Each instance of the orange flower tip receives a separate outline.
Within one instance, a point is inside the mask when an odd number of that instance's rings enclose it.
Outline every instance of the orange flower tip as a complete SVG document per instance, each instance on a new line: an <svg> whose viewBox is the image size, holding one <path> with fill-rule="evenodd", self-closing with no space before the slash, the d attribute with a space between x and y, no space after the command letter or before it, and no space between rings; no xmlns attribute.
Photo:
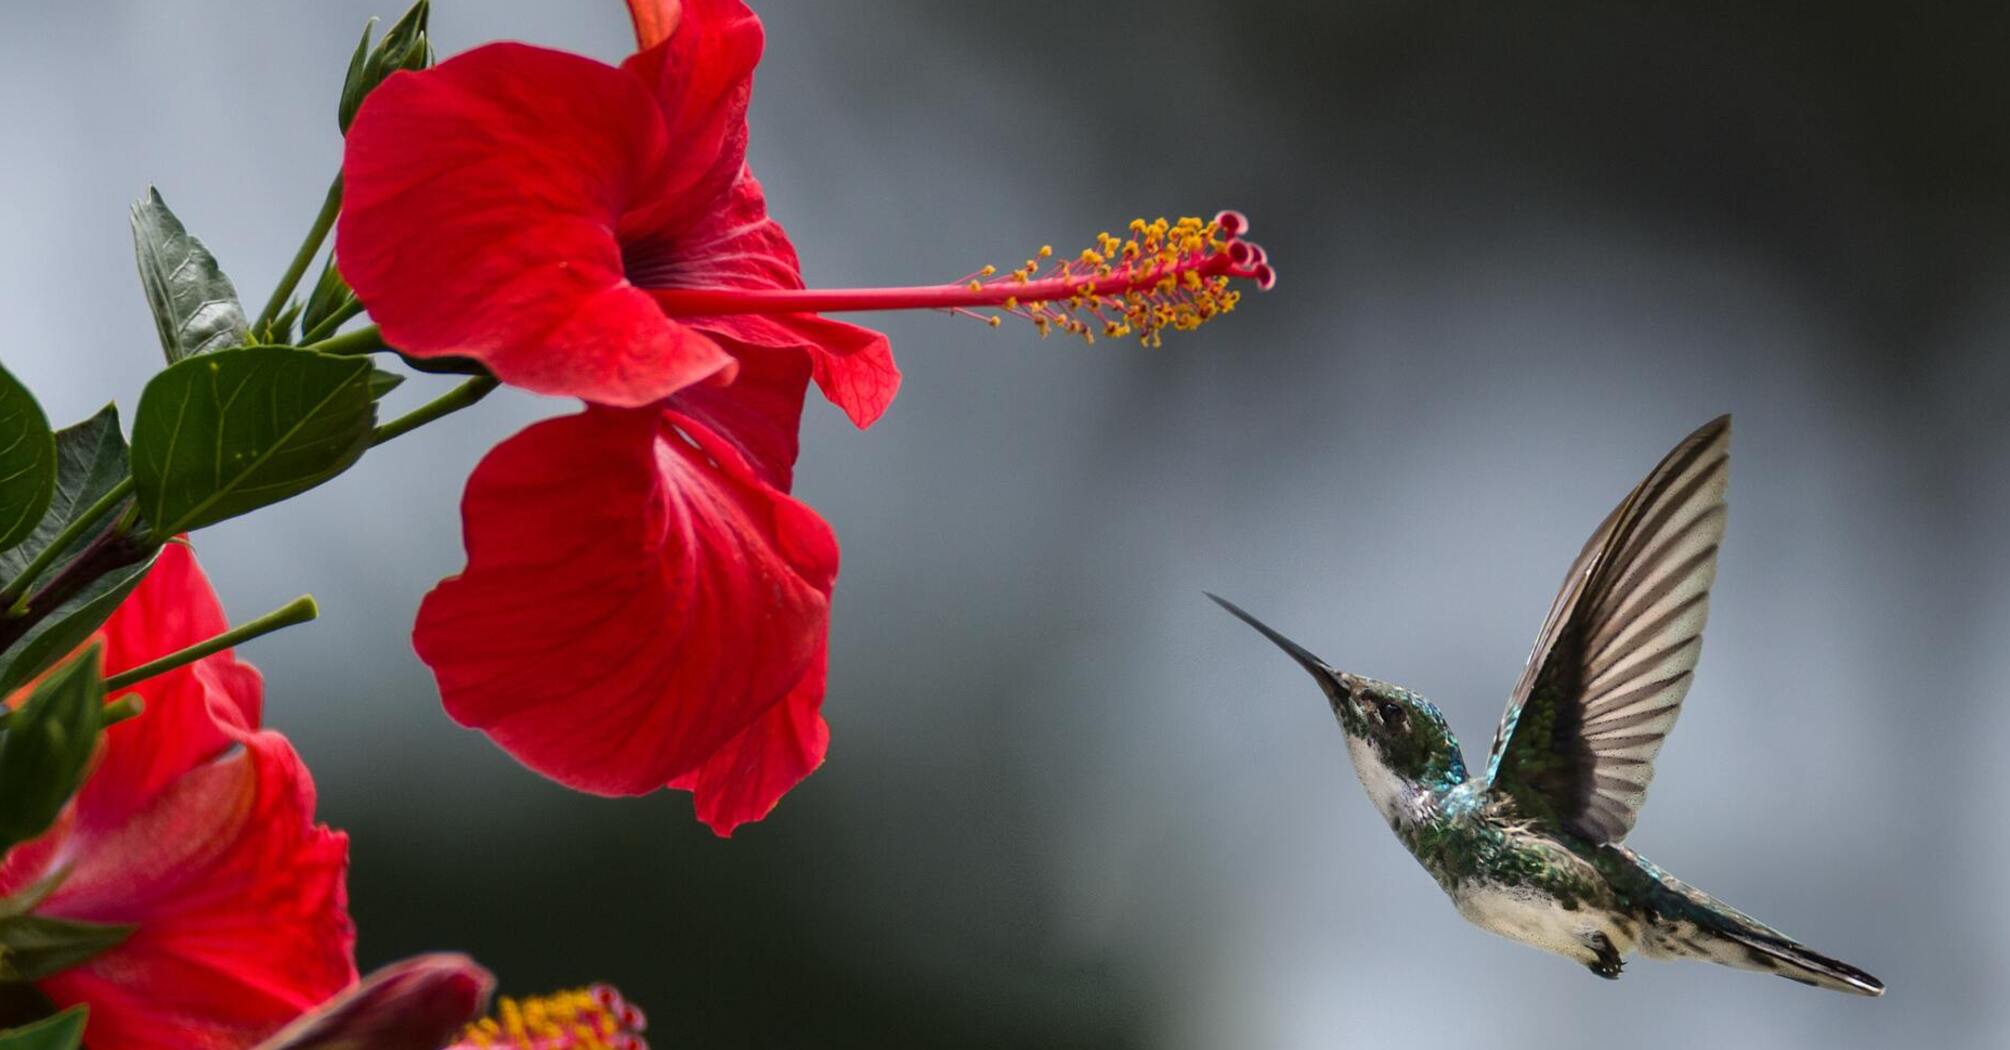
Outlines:
<svg viewBox="0 0 2010 1050"><path fill-rule="evenodd" d="M598 984L589 987L519 1000L506 997L500 998L494 1015L471 1024L447 1050L648 1050L641 1034L646 1028L646 1016L610 985Z"/></svg>

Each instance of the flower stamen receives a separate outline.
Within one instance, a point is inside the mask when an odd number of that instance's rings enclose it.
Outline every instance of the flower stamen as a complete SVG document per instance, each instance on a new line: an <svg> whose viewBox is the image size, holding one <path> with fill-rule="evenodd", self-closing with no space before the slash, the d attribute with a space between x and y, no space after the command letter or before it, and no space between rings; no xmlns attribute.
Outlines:
<svg viewBox="0 0 2010 1050"><path fill-rule="evenodd" d="M1132 220L1124 237L1102 233L1093 247L1052 264L1053 248L1045 245L1022 266L1002 274L990 265L947 285L875 289L775 289L655 288L648 291L669 317L907 309L936 309L980 319L996 328L1005 315L1029 321L1044 336L1057 329L1093 343L1096 337L1135 335L1144 346L1159 346L1164 330L1189 331L1236 308L1242 294L1232 286L1236 280L1251 280L1262 291L1274 286L1276 276L1262 248L1243 239L1249 224L1240 213L1226 210L1207 222L1197 218Z"/></svg>
<svg viewBox="0 0 2010 1050"><path fill-rule="evenodd" d="M521 1000L503 997L498 1002L494 1015L468 1025L460 1039L445 1050L648 1050L640 1034L646 1027L646 1019L640 1010L626 1001L613 987L603 984Z"/></svg>

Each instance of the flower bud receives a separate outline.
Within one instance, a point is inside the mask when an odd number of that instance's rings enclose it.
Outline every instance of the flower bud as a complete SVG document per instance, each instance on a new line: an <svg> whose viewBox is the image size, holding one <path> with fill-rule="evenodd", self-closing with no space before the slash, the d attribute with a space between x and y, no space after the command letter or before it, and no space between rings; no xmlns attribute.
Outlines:
<svg viewBox="0 0 2010 1050"><path fill-rule="evenodd" d="M432 53L428 37L429 0L418 0L410 10L388 29L375 48L371 48L371 31L375 19L366 27L348 68L338 110L339 126L345 134L365 97L390 75L400 70L420 70L432 64Z"/></svg>
<svg viewBox="0 0 2010 1050"><path fill-rule="evenodd" d="M379 970L345 992L335 996L259 1046L256 1050L438 1050L487 1008L494 981L490 973L464 955L443 953L414 957Z"/></svg>

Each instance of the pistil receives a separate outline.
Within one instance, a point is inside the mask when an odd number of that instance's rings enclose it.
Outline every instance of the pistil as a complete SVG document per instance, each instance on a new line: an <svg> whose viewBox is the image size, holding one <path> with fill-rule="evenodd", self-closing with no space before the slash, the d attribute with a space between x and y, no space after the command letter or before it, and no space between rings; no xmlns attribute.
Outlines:
<svg viewBox="0 0 2010 1050"><path fill-rule="evenodd" d="M1055 328L1093 342L1096 336L1136 335L1144 345L1158 346L1164 329L1190 330L1235 308L1241 296L1232 283L1244 279L1267 291L1276 281L1263 249L1244 239L1248 222L1237 212L1223 212L1207 223L1195 218L1131 222L1127 238L1101 234L1096 247L1053 264L1051 247L1005 274L988 266L956 283L911 287L828 289L656 288L647 289L665 315L674 318L746 314L818 313L879 310L936 309L982 319L996 327L1006 315L1032 322L1044 335Z"/></svg>

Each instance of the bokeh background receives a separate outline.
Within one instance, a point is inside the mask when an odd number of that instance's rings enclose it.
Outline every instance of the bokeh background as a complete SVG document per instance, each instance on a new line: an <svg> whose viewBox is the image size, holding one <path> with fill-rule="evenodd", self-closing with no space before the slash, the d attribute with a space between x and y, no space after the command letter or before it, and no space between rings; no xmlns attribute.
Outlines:
<svg viewBox="0 0 2010 1050"><path fill-rule="evenodd" d="M2003 872L2010 869L2010 705L2010 471L2010 14L1965 9L1787 12L1668 4L1136 3L769 0L751 156L815 283L935 282L1145 216L1243 208L1283 273L1278 291L1163 349L1076 344L929 314L864 318L890 331L908 381L888 418L861 434L821 404L809 415L799 487L844 540L830 688L831 760L767 820L721 842L692 820L683 794L607 802L550 786L445 717L406 636L419 596L460 564L456 503L464 475L490 444L568 404L511 395L399 443L307 497L197 537L230 609L241 618L312 590L325 618L248 649L269 680L268 712L314 767L325 819L353 833L352 895L365 968L426 948L470 949L519 993L606 978L650 1009L657 1045L680 1047L1378 1047L2001 1046L2010 1027ZM1720 411L1737 413L1732 514L1702 670L1632 843L1675 872L1892 984L1884 1001L1855 1000L1714 967L1638 962L1618 984L1465 926L1372 814L1315 689L1292 664L1200 596L1227 593L1344 667L1410 684L1444 706L1477 761L1565 564L1603 513L1674 440ZM359 24L386 0L122 2L0 6L0 308L4 360L66 421L113 397L129 411L158 353L131 267L124 207L152 181L258 303L302 234L339 157L334 96ZM631 48L619 3L439 0L434 28L443 52L513 37L618 60ZM395 395L403 408L444 388L420 378Z"/></svg>

